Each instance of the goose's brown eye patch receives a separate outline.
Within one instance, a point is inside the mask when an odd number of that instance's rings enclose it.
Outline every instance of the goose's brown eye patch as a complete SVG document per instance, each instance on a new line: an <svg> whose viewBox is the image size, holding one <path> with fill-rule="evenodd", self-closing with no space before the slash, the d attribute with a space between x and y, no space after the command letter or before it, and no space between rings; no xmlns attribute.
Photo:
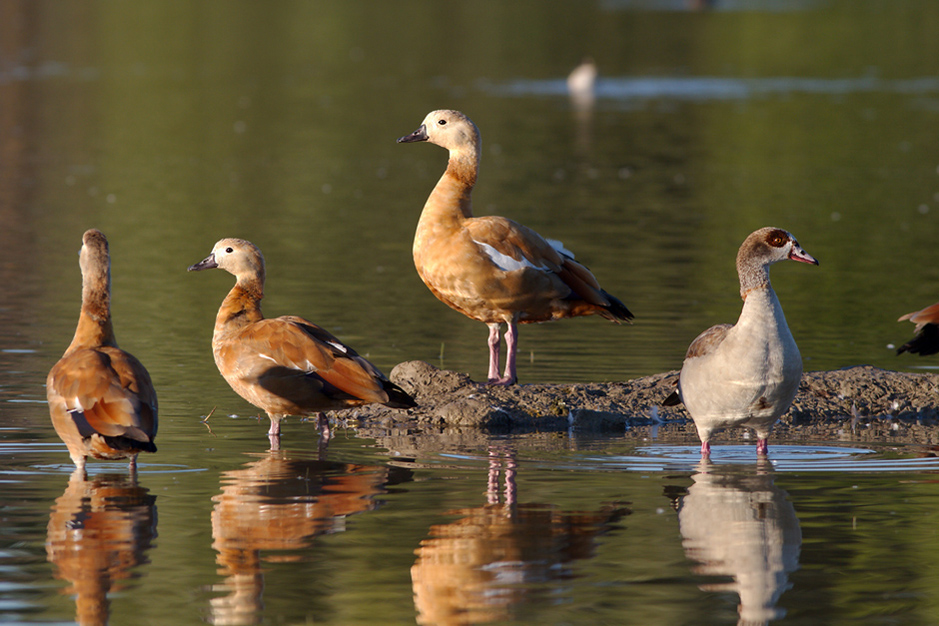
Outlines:
<svg viewBox="0 0 939 626"><path fill-rule="evenodd" d="M789 238L787 234L780 230L775 230L768 235L767 241L771 246L779 248L784 246L787 242Z"/></svg>

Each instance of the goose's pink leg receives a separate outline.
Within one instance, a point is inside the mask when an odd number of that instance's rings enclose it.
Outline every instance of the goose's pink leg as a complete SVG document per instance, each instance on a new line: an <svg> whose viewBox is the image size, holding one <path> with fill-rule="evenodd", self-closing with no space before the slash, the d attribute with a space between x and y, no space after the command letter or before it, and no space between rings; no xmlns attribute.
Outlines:
<svg viewBox="0 0 939 626"><path fill-rule="evenodd" d="M768 440L764 438L760 439L758 437L757 446L757 454L760 456L766 456L768 453Z"/></svg>
<svg viewBox="0 0 939 626"><path fill-rule="evenodd" d="M711 450L710 445L708 441L704 441L701 445L701 449L700 450L702 458L709 457Z"/></svg>

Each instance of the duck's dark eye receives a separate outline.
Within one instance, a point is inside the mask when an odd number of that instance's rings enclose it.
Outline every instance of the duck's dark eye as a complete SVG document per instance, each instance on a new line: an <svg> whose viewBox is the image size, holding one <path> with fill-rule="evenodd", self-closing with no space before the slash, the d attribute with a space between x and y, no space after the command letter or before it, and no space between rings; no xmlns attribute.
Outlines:
<svg viewBox="0 0 939 626"><path fill-rule="evenodd" d="M437 123L442 126L447 124L447 121L443 119L439 119Z"/></svg>
<svg viewBox="0 0 939 626"><path fill-rule="evenodd" d="M227 247L225 251L227 253L231 253L233 252L233 248L231 247Z"/></svg>

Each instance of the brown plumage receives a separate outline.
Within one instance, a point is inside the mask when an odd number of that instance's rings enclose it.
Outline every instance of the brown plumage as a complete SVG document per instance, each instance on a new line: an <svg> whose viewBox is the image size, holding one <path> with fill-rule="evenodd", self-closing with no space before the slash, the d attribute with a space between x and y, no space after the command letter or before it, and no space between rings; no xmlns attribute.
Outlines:
<svg viewBox="0 0 939 626"><path fill-rule="evenodd" d="M907 314L899 318L898 321L904 321L908 320L916 324L914 337L909 341L896 350L898 355L904 352L917 353L921 356L926 356L939 353L939 302L918 311Z"/></svg>
<svg viewBox="0 0 939 626"><path fill-rule="evenodd" d="M529 228L499 216L472 217L471 194L477 179L481 147L479 131L471 120L456 110L431 111L415 133L399 138L398 142L428 141L449 150L448 167L425 203L416 231L413 247L414 262L420 277L435 296L450 307L489 326L490 360L488 378L490 383L507 385L516 382L517 324L549 321L564 318L596 314L615 322L632 320L633 316L623 303L603 290L591 272L576 261L560 242L547 240ZM507 324L506 339L507 356L503 375L499 377L500 326Z"/></svg>
<svg viewBox="0 0 939 626"><path fill-rule="evenodd" d="M117 347L110 314L110 263L107 239L99 230L91 229L84 233L80 257L83 284L81 313L74 337L64 355L51 370L47 379L47 398L54 428L67 446L71 457L79 470L84 470L86 458L107 459L129 458L132 471L139 451L156 452L153 441L157 432L157 398L148 373L139 360Z"/></svg>
<svg viewBox="0 0 939 626"><path fill-rule="evenodd" d="M372 364L325 330L302 318L294 316L265 319L261 311L265 274L264 260L260 250L251 242L231 238L220 240L206 259L190 267L189 271L220 268L236 276L236 283L224 300L217 315L212 342L215 361L220 373L238 395L266 412L271 422L269 434L275 448L280 434L280 422L286 415L308 415L328 410L341 409L372 403L379 403L394 408L415 407L413 399L399 387L391 382ZM325 418L320 415L320 427L326 429Z"/></svg>

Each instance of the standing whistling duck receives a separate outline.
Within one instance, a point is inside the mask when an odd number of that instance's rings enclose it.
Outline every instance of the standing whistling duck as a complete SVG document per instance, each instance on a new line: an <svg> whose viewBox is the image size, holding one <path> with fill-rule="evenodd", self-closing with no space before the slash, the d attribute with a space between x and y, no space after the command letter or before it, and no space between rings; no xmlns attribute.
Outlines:
<svg viewBox="0 0 939 626"><path fill-rule="evenodd" d="M449 165L425 203L417 228L413 245L414 262L420 277L435 296L450 307L489 326L489 384L508 385L516 383L517 324L550 321L563 318L595 314L615 322L632 320L634 316L621 301L601 289L594 275L557 241L547 240L531 229L505 218L496 216L472 217L471 194L477 180L481 144L479 131L470 119L458 111L439 110L429 113L416 131L396 140L400 143L427 141L449 150ZM505 335L507 352L504 373L499 377L500 327L504 323L508 326Z"/></svg>
<svg viewBox="0 0 939 626"><path fill-rule="evenodd" d="M84 472L86 457L101 459L130 458L130 471L135 471L137 454L142 451L155 453L156 447L153 442L157 432L157 398L147 370L137 359L117 346L110 315L110 262L107 238L100 231L92 229L84 232L80 258L82 277L82 305L78 324L72 341L63 356L50 371L46 382L48 403L54 428L67 447L78 472Z"/></svg>
<svg viewBox="0 0 939 626"><path fill-rule="evenodd" d="M789 408L797 392L802 373L802 358L785 319L781 306L770 282L769 269L772 264L786 259L817 265L818 261L803 250L791 233L780 229L768 227L757 230L747 237L739 249L736 262L744 304L737 323L716 325L702 332L690 345L681 369L678 390L665 400L666 405L684 404L695 424L701 441L701 456L710 455L710 439L713 432L727 428L746 427L756 430L758 455L766 455L768 447L767 440L773 425Z"/></svg>
<svg viewBox="0 0 939 626"><path fill-rule="evenodd" d="M265 319L261 311L265 276L264 260L260 250L250 241L228 238L217 241L209 257L187 269L194 271L216 268L223 269L236 277L236 283L222 303L217 315L212 342L215 362L222 376L239 396L266 412L271 422L269 436L273 449L279 448L280 422L287 415L303 416L318 413L319 427L324 437L329 438L328 423L322 411L348 408L377 402L393 408L414 408L415 402L407 393L391 382L373 365L324 329L300 317L292 316Z"/></svg>

